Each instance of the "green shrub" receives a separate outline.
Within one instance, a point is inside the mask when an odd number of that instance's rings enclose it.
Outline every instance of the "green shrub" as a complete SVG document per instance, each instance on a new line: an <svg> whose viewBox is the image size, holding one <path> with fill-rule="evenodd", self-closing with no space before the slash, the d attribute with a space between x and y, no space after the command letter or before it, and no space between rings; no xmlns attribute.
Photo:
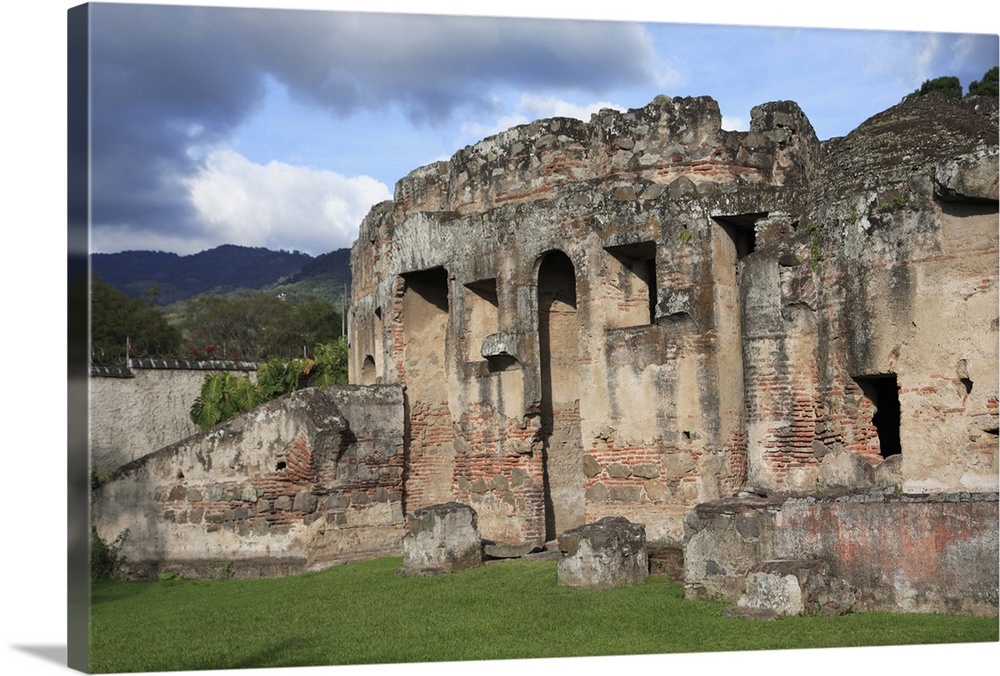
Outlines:
<svg viewBox="0 0 1000 676"><path fill-rule="evenodd" d="M116 576L126 561L125 557L121 556L121 551L129 535L128 528L122 532L110 543L106 542L98 533L95 527L91 528L91 579L110 579Z"/></svg>
<svg viewBox="0 0 1000 676"><path fill-rule="evenodd" d="M967 96L983 96L997 98L1000 93L1000 67L995 66L984 74L981 80L974 81L969 84Z"/></svg>
<svg viewBox="0 0 1000 676"><path fill-rule="evenodd" d="M958 78L954 76L943 76L923 81L920 88L909 94L906 98L915 98L932 93L940 93L950 97L958 99L962 98L962 87Z"/></svg>
<svg viewBox="0 0 1000 676"><path fill-rule="evenodd" d="M210 374L205 377L200 394L192 405L190 412L191 419L202 430L208 429L235 415L247 412L266 402L305 387L322 387L347 383L347 339L342 336L335 341L317 346L313 358L284 360L272 358L259 365L256 375L256 381L224 372Z"/></svg>

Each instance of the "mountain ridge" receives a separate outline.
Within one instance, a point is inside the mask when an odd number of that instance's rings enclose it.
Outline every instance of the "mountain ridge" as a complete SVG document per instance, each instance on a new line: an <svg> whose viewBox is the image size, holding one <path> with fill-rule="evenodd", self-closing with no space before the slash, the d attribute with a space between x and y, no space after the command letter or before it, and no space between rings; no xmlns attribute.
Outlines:
<svg viewBox="0 0 1000 676"><path fill-rule="evenodd" d="M331 300L341 297L350 285L349 249L338 249L315 257L302 252L224 244L195 254L183 255L159 251L135 250L112 253L95 253L90 256L91 268L94 276L136 299L153 294L158 305L167 305L205 294L221 295L247 290L315 296Z"/></svg>

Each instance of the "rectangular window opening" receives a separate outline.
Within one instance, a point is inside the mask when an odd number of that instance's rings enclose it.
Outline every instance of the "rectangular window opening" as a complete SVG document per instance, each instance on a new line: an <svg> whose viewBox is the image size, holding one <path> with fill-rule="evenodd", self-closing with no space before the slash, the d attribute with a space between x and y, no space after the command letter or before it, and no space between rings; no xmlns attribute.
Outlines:
<svg viewBox="0 0 1000 676"><path fill-rule="evenodd" d="M605 247L608 256L604 281L608 321L609 328L622 328L649 325L655 322L658 297L657 292L656 249L655 242L648 241L633 244Z"/></svg>
<svg viewBox="0 0 1000 676"><path fill-rule="evenodd" d="M408 406L418 399L434 407L447 400L445 363L449 329L449 283L447 271L441 267L426 270L402 274L404 283L401 312L402 327L403 369L402 381L407 387L412 397Z"/></svg>
<svg viewBox="0 0 1000 676"><path fill-rule="evenodd" d="M412 292L421 298L428 304L446 315L449 311L448 288L448 278L447 271L442 266L425 270L405 273L402 276L405 281L407 292Z"/></svg>
<svg viewBox="0 0 1000 676"><path fill-rule="evenodd" d="M755 225L758 220L767 216L767 212L721 216L712 216L713 220L720 225L733 241L736 249L737 261L754 252L756 245L756 238Z"/></svg>

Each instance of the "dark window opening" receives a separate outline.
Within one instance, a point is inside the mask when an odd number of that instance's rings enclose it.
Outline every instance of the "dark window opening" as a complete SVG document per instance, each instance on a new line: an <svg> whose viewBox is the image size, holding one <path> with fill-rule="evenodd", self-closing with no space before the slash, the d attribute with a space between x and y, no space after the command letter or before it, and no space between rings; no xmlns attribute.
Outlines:
<svg viewBox="0 0 1000 676"><path fill-rule="evenodd" d="M877 431L879 441L880 455L884 458L901 453L900 434L900 406L897 379L895 374L883 374L870 376L860 376L855 378L863 393L872 403L876 410L871 422Z"/></svg>
<svg viewBox="0 0 1000 676"><path fill-rule="evenodd" d="M407 289L413 291L425 301L447 315L449 310L448 297L448 273L442 266L421 271L406 273L402 275L405 281Z"/></svg>
<svg viewBox="0 0 1000 676"><path fill-rule="evenodd" d="M780 255L778 259L778 263L780 267L796 267L802 263L794 254L786 252Z"/></svg>
<svg viewBox="0 0 1000 676"><path fill-rule="evenodd" d="M517 367L518 363L515 357L508 355L496 355L494 356L490 356L487 361L489 373L500 372L511 370Z"/></svg>
<svg viewBox="0 0 1000 676"><path fill-rule="evenodd" d="M276 465L276 471L278 471L286 469L287 465L285 461L278 461Z"/></svg>
<svg viewBox="0 0 1000 676"><path fill-rule="evenodd" d="M712 217L715 222L719 224L732 240L736 249L737 261L752 253L756 247L756 240L755 225L758 220L767 216L767 212L746 214L719 216Z"/></svg>
<svg viewBox="0 0 1000 676"><path fill-rule="evenodd" d="M497 282L495 278L490 278L465 284L465 287L478 295L495 307L498 307L497 286Z"/></svg>
<svg viewBox="0 0 1000 676"><path fill-rule="evenodd" d="M960 381L964 387L966 395L970 395L973 387L973 381L967 377L962 377L964 378L960 378Z"/></svg>

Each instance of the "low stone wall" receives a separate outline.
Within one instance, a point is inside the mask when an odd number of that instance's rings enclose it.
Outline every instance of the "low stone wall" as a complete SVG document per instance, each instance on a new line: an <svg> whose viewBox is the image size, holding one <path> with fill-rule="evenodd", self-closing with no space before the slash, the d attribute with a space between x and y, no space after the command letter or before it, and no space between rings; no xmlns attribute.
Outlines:
<svg viewBox="0 0 1000 676"><path fill-rule="evenodd" d="M198 432L198 428L190 419L189 410L200 392L206 373L217 371L231 372L240 375L253 374L258 366L252 363L235 362L133 359L130 368L94 367L89 380L91 464L99 475L106 475L122 465Z"/></svg>
<svg viewBox="0 0 1000 676"><path fill-rule="evenodd" d="M998 494L967 493L926 495L899 495L877 492L821 498L772 497L719 500L700 505L687 516L684 567L688 598L712 598L735 602L745 590L747 574L767 560L820 558L830 563L830 574L852 586L857 596L856 609L932 613L955 613L994 616L998 613Z"/></svg>
<svg viewBox="0 0 1000 676"><path fill-rule="evenodd" d="M122 466L93 496L92 518L100 536L108 541L129 530L122 554L127 559L126 575L141 578L169 571L192 575L262 576L319 569L345 561L400 554L404 525L402 494L403 468L403 427L402 390L399 386L377 385L301 390Z"/></svg>

